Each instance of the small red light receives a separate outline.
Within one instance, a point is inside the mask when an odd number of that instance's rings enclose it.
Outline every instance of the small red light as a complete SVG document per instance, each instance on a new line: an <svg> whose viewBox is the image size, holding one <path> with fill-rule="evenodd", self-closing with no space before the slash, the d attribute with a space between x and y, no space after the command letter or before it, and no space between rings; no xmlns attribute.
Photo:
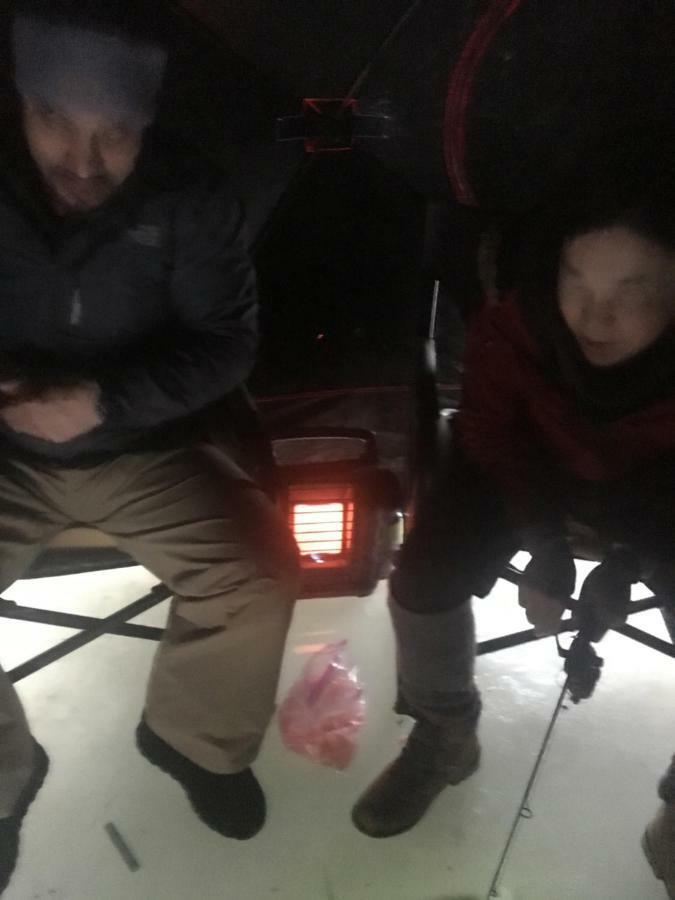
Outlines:
<svg viewBox="0 0 675 900"><path fill-rule="evenodd" d="M307 98L303 100L303 113L306 128L305 147L307 153L343 152L352 150L353 142L354 117L358 111L358 101L354 99L339 99Z"/></svg>

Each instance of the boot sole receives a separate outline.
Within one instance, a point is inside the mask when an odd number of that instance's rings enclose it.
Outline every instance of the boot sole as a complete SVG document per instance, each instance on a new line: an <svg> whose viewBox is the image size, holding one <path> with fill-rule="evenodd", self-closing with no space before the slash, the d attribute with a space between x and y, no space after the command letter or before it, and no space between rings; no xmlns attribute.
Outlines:
<svg viewBox="0 0 675 900"><path fill-rule="evenodd" d="M427 813L442 791L439 792L413 821L405 823L395 830L377 831L373 831L363 827L353 809L351 818L353 825L363 834L369 837L377 839L381 839L398 836L410 830L418 824ZM446 786L456 786L468 778L476 772L480 765L481 757L481 751L479 746L476 757L456 774L447 780Z"/></svg>
<svg viewBox="0 0 675 900"><path fill-rule="evenodd" d="M646 858L649 863L656 878L665 884L665 879L661 871L655 854L651 846L649 836L648 830L644 831L641 841L641 845ZM675 894L666 884L666 887L670 900L675 900Z"/></svg>
<svg viewBox="0 0 675 900"><path fill-rule="evenodd" d="M15 813L12 818L16 820L20 826L29 809L43 785L49 770L49 759L43 747L36 740L35 745L35 752L36 756L34 772L27 786L18 801Z"/></svg>
<svg viewBox="0 0 675 900"><path fill-rule="evenodd" d="M481 751L479 746L475 758L456 775L448 779L448 786L456 786L468 778L476 772L480 765L481 757Z"/></svg>

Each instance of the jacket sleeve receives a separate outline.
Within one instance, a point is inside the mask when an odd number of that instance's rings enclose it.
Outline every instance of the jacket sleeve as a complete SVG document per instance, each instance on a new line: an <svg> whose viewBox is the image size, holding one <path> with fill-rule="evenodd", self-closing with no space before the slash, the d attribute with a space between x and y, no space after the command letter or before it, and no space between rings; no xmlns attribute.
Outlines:
<svg viewBox="0 0 675 900"><path fill-rule="evenodd" d="M468 332L462 398L456 421L456 433L460 449L490 480L502 495L511 525L523 535L526 546L557 537L563 533L562 516L559 500L561 476L547 456L530 424L527 412L527 367L523 365L522 350L510 339L509 328L511 324L501 304L480 311Z"/></svg>
<svg viewBox="0 0 675 900"><path fill-rule="evenodd" d="M255 360L257 344L257 294L255 274L247 250L243 212L227 190L222 187L210 194L202 191L199 197L183 205L176 215L173 264L170 271L169 295L172 317L171 328L147 341L131 355L120 359L101 380L103 408L110 420L129 428L151 428L199 411L240 385L249 375Z"/></svg>

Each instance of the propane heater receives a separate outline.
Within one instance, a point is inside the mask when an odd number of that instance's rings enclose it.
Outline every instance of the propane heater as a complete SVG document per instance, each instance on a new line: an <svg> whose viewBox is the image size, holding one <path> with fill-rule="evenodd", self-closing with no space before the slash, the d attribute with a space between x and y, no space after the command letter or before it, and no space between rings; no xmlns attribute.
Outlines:
<svg viewBox="0 0 675 900"><path fill-rule="evenodd" d="M362 596L371 593L379 579L387 575L394 547L400 541L403 499L398 481L392 473L379 467L376 442L372 432L358 429L326 429L319 432L305 431L274 437L273 444L277 468L277 498L298 546L301 561L302 579L301 595L307 597L346 594Z"/></svg>

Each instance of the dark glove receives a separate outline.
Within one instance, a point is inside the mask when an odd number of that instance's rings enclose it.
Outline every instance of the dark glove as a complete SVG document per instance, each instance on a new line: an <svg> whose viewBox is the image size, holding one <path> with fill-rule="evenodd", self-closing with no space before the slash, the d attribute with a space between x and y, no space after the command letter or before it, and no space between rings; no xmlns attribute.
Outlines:
<svg viewBox="0 0 675 900"><path fill-rule="evenodd" d="M579 604L580 623L590 641L599 641L609 629L617 627L625 623L628 614L631 596L631 585L640 578L638 560L628 548L619 547L610 551L603 562L590 572L582 587Z"/></svg>

